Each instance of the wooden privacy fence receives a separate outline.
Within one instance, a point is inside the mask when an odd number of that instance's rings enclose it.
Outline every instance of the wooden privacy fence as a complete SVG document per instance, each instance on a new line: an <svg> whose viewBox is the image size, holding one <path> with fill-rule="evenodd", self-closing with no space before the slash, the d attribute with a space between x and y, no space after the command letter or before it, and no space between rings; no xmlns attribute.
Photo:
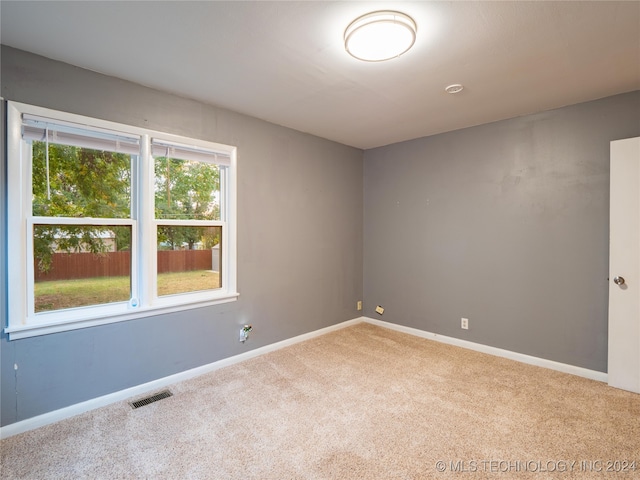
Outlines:
<svg viewBox="0 0 640 480"><path fill-rule="evenodd" d="M35 282L44 281L78 279L100 277L129 276L131 267L130 251L96 254L83 252L79 253L53 253L51 267L48 272L43 272L35 265ZM190 250L158 251L157 256L158 273L179 272L197 270L212 270L212 250Z"/></svg>
<svg viewBox="0 0 640 480"><path fill-rule="evenodd" d="M199 270L212 270L212 249L205 250L182 250L158 251L157 258L158 273L177 272Z"/></svg>

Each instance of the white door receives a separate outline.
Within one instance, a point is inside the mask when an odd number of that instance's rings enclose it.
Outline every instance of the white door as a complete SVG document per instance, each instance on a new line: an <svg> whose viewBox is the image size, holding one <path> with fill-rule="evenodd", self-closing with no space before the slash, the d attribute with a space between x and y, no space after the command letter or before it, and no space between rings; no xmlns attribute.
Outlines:
<svg viewBox="0 0 640 480"><path fill-rule="evenodd" d="M611 386L640 393L640 137L611 142L610 175L610 237L608 359L608 382Z"/></svg>

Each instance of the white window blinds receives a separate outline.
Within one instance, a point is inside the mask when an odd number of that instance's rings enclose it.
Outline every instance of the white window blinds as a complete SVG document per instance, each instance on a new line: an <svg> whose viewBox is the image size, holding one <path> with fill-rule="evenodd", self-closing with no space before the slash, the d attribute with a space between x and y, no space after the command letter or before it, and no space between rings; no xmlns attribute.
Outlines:
<svg viewBox="0 0 640 480"><path fill-rule="evenodd" d="M230 166L230 158L228 154L213 151L194 146L183 145L158 139L152 139L151 146L152 157L165 157L177 159L201 162L226 166Z"/></svg>
<svg viewBox="0 0 640 480"><path fill-rule="evenodd" d="M104 129L92 128L83 125L53 120L23 113L22 138L27 141L39 141L91 149L136 155L140 155L140 141L139 137L128 135L118 132Z"/></svg>

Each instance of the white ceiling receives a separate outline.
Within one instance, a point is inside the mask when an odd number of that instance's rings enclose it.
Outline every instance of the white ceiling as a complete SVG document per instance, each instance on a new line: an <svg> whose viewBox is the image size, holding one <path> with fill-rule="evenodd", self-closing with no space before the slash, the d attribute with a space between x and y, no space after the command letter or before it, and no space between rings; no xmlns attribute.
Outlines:
<svg viewBox="0 0 640 480"><path fill-rule="evenodd" d="M1 42L6 45L242 113L359 148L364 149L640 89L640 2L413 2L247 1L217 2L155 1L131 2L17 2L1 0ZM369 11L387 8L402 11L417 20L419 36L413 49L401 57L384 63L361 63L345 53L341 38L346 27L353 19ZM455 96L444 93L444 87L452 83L463 83L466 90Z"/></svg>

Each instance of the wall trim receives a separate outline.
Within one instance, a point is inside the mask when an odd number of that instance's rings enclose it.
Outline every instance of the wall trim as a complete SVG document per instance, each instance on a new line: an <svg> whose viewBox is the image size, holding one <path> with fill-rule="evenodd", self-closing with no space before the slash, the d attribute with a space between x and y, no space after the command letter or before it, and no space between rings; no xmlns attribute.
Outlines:
<svg viewBox="0 0 640 480"><path fill-rule="evenodd" d="M364 322L374 325L423 338L488 354L513 360L523 363L550 369L602 382L607 383L609 374L601 372L558 362L498 348L465 340L429 332L414 328L391 323L367 317L362 317Z"/></svg>
<svg viewBox="0 0 640 480"><path fill-rule="evenodd" d="M173 384L186 380L290 346L335 331L361 323L366 323L423 338L529 364L606 383L608 375L605 373L541 358L502 349L387 322L363 316L258 348L205 365L112 393L10 424L0 428L0 440L66 419L102 407L140 395L146 394Z"/></svg>
<svg viewBox="0 0 640 480"><path fill-rule="evenodd" d="M360 317L327 327L271 344L243 353L222 359L218 361L168 376L152 381L72 405L7 425L0 428L0 440L63 420L83 413L137 396L149 393L155 390L217 370L221 368L245 361L313 338L363 322L365 317Z"/></svg>

